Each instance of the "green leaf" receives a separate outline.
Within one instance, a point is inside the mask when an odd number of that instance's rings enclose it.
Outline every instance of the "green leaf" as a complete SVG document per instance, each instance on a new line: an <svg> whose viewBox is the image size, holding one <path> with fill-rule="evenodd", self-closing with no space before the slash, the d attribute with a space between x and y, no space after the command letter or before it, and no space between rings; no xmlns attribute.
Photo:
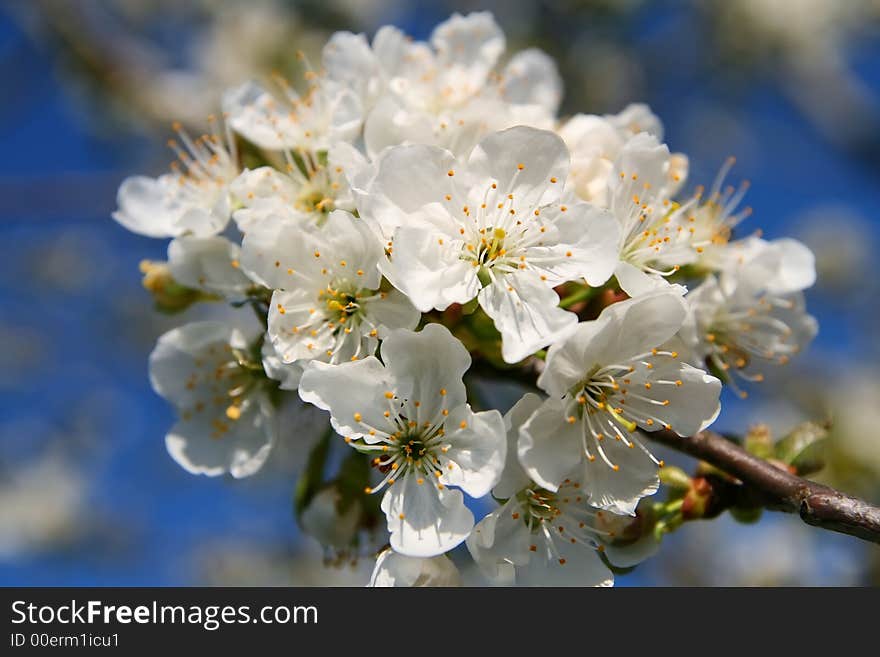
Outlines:
<svg viewBox="0 0 880 657"><path fill-rule="evenodd" d="M799 475L810 474L822 469L825 464L825 449L828 432L827 425L815 422L809 421L801 424L776 444L775 450L777 458L785 463L793 466Z"/></svg>

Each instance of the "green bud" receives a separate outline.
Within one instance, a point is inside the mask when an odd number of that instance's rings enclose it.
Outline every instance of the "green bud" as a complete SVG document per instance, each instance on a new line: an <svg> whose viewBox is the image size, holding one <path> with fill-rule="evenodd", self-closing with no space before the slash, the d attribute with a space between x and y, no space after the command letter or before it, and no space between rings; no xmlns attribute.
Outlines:
<svg viewBox="0 0 880 657"><path fill-rule="evenodd" d="M659 471L660 480L662 484L667 486L675 491L686 491L690 489L692 481L690 476L684 471L676 466L664 465Z"/></svg>
<svg viewBox="0 0 880 657"><path fill-rule="evenodd" d="M760 458L765 459L774 456L774 451L772 434L768 426L763 424L758 424L749 429L744 439L744 448L750 453Z"/></svg>
<svg viewBox="0 0 880 657"><path fill-rule="evenodd" d="M697 477L692 480L690 489L684 496L681 509L683 518L687 520L691 520L705 517L709 509L713 491L712 486L708 479L704 477Z"/></svg>
<svg viewBox="0 0 880 657"><path fill-rule="evenodd" d="M751 508L731 507L729 510L732 517L739 522L745 524L752 524L758 521L762 515L762 508Z"/></svg>

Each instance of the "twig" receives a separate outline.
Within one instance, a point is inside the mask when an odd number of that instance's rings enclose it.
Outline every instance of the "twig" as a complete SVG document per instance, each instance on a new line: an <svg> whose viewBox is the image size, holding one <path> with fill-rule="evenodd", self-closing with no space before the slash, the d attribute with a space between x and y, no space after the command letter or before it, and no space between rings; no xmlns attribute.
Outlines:
<svg viewBox="0 0 880 657"><path fill-rule="evenodd" d="M734 443L715 433L706 431L690 437L681 437L668 430L646 434L660 443L709 463L739 480L741 485L750 489L750 496L767 509L799 514L804 523L822 528L847 534L880 544L880 508L831 488L799 477L749 453Z"/></svg>

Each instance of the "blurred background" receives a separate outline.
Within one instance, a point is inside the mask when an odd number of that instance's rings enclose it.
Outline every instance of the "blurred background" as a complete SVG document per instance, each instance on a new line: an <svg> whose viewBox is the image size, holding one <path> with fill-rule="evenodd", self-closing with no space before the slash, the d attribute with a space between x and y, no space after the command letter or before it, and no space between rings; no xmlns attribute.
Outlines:
<svg viewBox="0 0 880 657"><path fill-rule="evenodd" d="M808 308L820 319L820 334L810 350L745 401L725 397L720 429L741 431L761 421L781 435L802 419L834 419L826 469L817 478L880 504L880 285L877 273L880 183L880 0L795 0L558 0L468 3L354 0L220 2L206 0L10 0L0 3L0 70L8 98L0 104L0 269L0 584L12 585L364 584L372 561L324 571L319 544L297 532L291 505L293 484L307 452L303 445L284 440L260 475L240 481L191 477L166 456L163 437L173 420L172 410L149 389L146 357L161 332L218 309L195 308L172 318L155 312L138 270L140 259L165 259L165 242L132 235L111 220L117 185L127 174L164 172L170 157L164 145L174 119L200 130L226 87L276 71L293 74L299 49L318 62L320 46L333 29L372 32L389 22L422 39L454 10L492 9L508 37L508 53L535 45L556 57L567 85L563 112L614 113L633 101L647 102L664 121L670 148L690 154L692 184L710 183L728 155L738 158L729 181L751 180L747 203L755 209L740 234L761 228L769 239L791 234L811 245L817 256L820 283L808 293ZM768 513L755 525L736 524L727 514L714 521L689 523L668 538L657 556L617 581L618 585L880 585L880 548L805 526L796 518Z"/></svg>

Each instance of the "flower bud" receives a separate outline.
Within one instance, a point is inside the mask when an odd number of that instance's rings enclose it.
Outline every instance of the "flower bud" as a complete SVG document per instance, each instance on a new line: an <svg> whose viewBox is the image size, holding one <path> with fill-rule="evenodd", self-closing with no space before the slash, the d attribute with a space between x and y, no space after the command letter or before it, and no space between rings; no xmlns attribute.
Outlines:
<svg viewBox="0 0 880 657"><path fill-rule="evenodd" d="M139 267L144 276L142 282L144 288L152 293L156 308L162 312L169 313L181 312L205 296L202 292L181 285L175 281L170 272L167 263L147 260L142 260Z"/></svg>
<svg viewBox="0 0 880 657"><path fill-rule="evenodd" d="M346 505L341 491L334 484L321 489L303 510L300 519L300 525L303 531L319 541L326 548L338 551L344 551L352 546L357 536L362 508L359 499L348 500Z"/></svg>
<svg viewBox="0 0 880 657"><path fill-rule="evenodd" d="M681 509L683 519L688 520L696 519L705 517L709 509L713 491L710 481L704 477L694 477L690 488L684 497Z"/></svg>
<svg viewBox="0 0 880 657"><path fill-rule="evenodd" d="M772 433L769 427L763 423L750 427L745 437L744 444L746 450L750 453L761 458L766 459L774 455L774 450Z"/></svg>

